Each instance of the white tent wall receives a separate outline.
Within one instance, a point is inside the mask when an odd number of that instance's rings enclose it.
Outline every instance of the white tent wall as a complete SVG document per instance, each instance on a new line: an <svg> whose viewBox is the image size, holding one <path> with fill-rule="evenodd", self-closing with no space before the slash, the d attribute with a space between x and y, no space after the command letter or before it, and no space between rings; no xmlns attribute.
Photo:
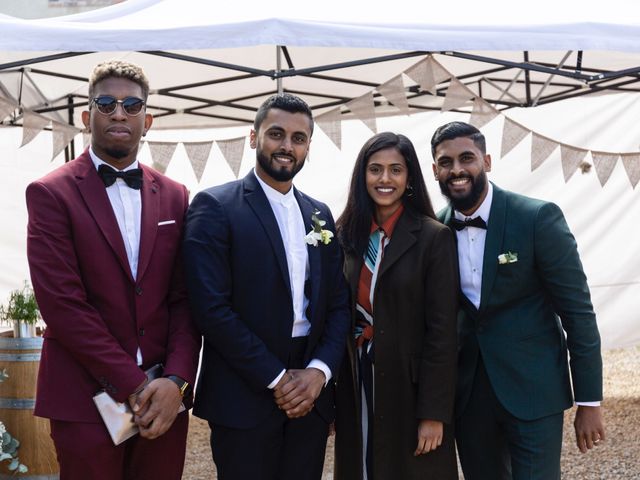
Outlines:
<svg viewBox="0 0 640 480"><path fill-rule="evenodd" d="M500 153L504 117L500 116L482 128L494 161L489 178L502 187L528 195L553 201L560 205L576 238L588 278L605 349L640 344L640 257L634 241L640 219L640 188L633 189L619 160L609 180L602 188L594 170L586 174L576 173L565 184L558 149L535 171L531 172L530 161L531 139L530 135L502 159ZM640 117L640 100L630 95L605 95L531 109L510 109L507 116L535 131L560 142L595 150L622 151L637 151L640 134L636 119ZM64 162L62 154L51 163L51 134L45 131L25 147L19 148L22 130L18 128L0 128L0 172L2 184L0 191L4 225L0 247L0 298L5 298L9 289L18 287L28 276L26 257L26 209L24 203L24 189L28 183ZM343 208L353 164L360 147L373 133L360 121L347 121L342 124L343 145L341 152L316 125L309 161L296 179L297 187L328 204L337 218ZM415 115L378 119L378 131L390 130L405 134L413 141L419 154L426 182L436 209L445 205L432 173L429 139L436 127L453 119L468 120L468 115L452 113L425 113ZM234 175L215 143L201 181L197 182L183 146L179 145L167 170L169 176L187 185L193 195L203 188L233 180ZM198 141L227 139L247 135L250 127L235 127L228 129L177 131L149 131L148 141ZM239 177L244 176L255 164L255 154L246 143ZM142 162L151 164L150 149L145 145L141 151Z"/></svg>
<svg viewBox="0 0 640 480"><path fill-rule="evenodd" d="M458 0L452 8L431 8L421 0L386 2L327 0L301 5L299 1L253 2L229 9L209 0L131 0L111 7L68 17L26 21L0 14L0 94L27 109L33 109L64 122L67 118L67 102L75 102L75 126L87 100L86 78L97 61L114 56L143 64L155 89L148 101L154 113L167 113L148 134L149 141L210 141L247 135L249 127L198 129L234 125L253 118L255 107L278 86L273 72L283 73L282 87L302 92L319 114L367 93L401 73L431 51L456 76L501 109L532 102L553 72L526 71L533 83L515 82L511 91L517 100L506 104L496 82L505 87L522 68L495 69L496 65L462 59L473 52L502 61L522 62L526 49L530 64L560 67L561 59L567 54L567 72L578 77L554 75L569 87L569 95L591 94L533 108L507 108L503 113L532 131L573 147L608 152L638 152L640 146L640 88L640 4L635 0L609 0L606 5L578 0L540 0L526 7L500 0L484 2ZM576 237L592 291L605 348L640 344L640 259L636 228L640 223L640 187L633 189L619 159L609 181L601 188L595 171L582 175L578 170L565 184L558 149L538 168L531 172L531 135L500 159L504 115L483 127L494 162L490 178L503 187L560 204ZM0 197L3 225L0 240L0 302L27 277L25 185L64 162L63 154L51 162L51 132L44 132L20 149L22 128L0 128ZM301 189L329 204L336 217L343 208L354 158L371 131L357 119L342 122L342 150L338 150L322 131L316 128L310 160L295 182ZM390 129L411 137L422 160L425 177L436 207L445 205L431 173L430 137L436 126L453 119L468 119L468 113L416 113L410 116L385 117L398 111L378 95L376 109L378 130ZM182 145L177 148L166 174L186 184L191 192L235 178L215 143L201 182L197 182ZM415 83L405 86L415 112L441 106L447 86L440 86L439 96L427 95ZM305 69L403 52L409 56L388 62L325 70L306 76ZM204 59L195 63L139 52L143 50L164 50ZM286 45L293 64L276 65L276 45ZM92 52L87 54L30 63L29 59L49 54ZM255 156L246 143L240 177L253 166ZM621 76L602 82L596 77L611 71L622 71ZM550 102L563 86L551 85L544 93ZM141 150L142 162L152 164L148 145ZM230 63L250 70L229 69L214 62ZM603 86L617 93L593 96ZM480 71L480 75L464 77L470 70ZM185 131L159 130L184 126ZM76 155L83 139L76 137ZM19 114L10 120L22 124ZM322 84L322 75L332 78Z"/></svg>

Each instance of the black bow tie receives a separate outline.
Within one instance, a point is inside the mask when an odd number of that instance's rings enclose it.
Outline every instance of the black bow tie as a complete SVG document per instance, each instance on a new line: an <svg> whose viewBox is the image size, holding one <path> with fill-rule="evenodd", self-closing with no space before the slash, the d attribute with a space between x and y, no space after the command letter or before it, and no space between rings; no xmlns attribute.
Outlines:
<svg viewBox="0 0 640 480"><path fill-rule="evenodd" d="M460 231L467 227L474 227L483 229L487 230L487 226L484 220L479 216L470 219L460 220L456 218L452 218L450 221L450 225L458 231Z"/></svg>
<svg viewBox="0 0 640 480"><path fill-rule="evenodd" d="M113 184L117 178L122 178L129 187L138 190L141 188L143 179L142 178L142 169L138 168L125 171L118 171L105 164L101 164L98 169L98 174L107 188Z"/></svg>

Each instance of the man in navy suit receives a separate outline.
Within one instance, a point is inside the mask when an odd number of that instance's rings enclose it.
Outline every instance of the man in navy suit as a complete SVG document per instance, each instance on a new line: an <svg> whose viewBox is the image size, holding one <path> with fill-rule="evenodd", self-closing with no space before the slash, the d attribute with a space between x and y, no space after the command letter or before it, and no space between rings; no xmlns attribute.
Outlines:
<svg viewBox="0 0 640 480"><path fill-rule="evenodd" d="M348 293L342 272L342 255L337 241L332 241L325 231L323 242L309 239L308 232L314 227L334 233L334 222L327 206L299 192L291 183L307 158L313 127L312 113L306 103L293 95L281 94L270 97L259 109L249 138L257 158L255 169L243 179L199 192L188 210L184 243L184 253L188 287L196 323L204 337L204 350L194 413L210 423L212 455L221 480L321 479L328 427L334 416L333 380L343 353L350 322Z"/></svg>
<svg viewBox="0 0 640 480"><path fill-rule="evenodd" d="M602 365L599 334L587 284L574 239L560 209L554 204L505 191L487 181L486 174L491 169L491 157L487 154L484 136L477 128L462 122L451 122L437 129L431 140L434 176L451 205L439 213L439 219L456 231L461 287L461 310L458 318L459 342L458 381L456 399L456 440L465 480L559 480L564 410L572 406L574 393L578 406L575 418L576 442L583 453L605 439L600 403L602 396Z"/></svg>

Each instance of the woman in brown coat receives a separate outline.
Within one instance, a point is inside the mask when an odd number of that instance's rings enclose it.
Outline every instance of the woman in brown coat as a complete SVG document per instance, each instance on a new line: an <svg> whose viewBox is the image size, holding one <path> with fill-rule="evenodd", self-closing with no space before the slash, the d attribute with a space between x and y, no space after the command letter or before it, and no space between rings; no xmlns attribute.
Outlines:
<svg viewBox="0 0 640 480"><path fill-rule="evenodd" d="M365 143L356 161L346 207L337 223L338 237L345 250L345 271L352 293L353 334L348 342L347 355L337 379L336 451L334 480L458 480L452 427L456 356L457 263L453 235L449 229L436 221L414 147L407 137L386 132L374 136Z"/></svg>

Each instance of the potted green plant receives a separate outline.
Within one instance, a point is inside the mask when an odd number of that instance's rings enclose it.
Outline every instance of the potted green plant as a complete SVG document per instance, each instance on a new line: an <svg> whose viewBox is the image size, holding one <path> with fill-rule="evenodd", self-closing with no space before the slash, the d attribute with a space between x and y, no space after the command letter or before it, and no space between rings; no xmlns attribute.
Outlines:
<svg viewBox="0 0 640 480"><path fill-rule="evenodd" d="M13 325L14 334L14 338L35 337L35 326L40 316L39 310L32 287L25 281L23 288L14 290L10 292L9 299L6 304L0 306L0 321L6 324Z"/></svg>

